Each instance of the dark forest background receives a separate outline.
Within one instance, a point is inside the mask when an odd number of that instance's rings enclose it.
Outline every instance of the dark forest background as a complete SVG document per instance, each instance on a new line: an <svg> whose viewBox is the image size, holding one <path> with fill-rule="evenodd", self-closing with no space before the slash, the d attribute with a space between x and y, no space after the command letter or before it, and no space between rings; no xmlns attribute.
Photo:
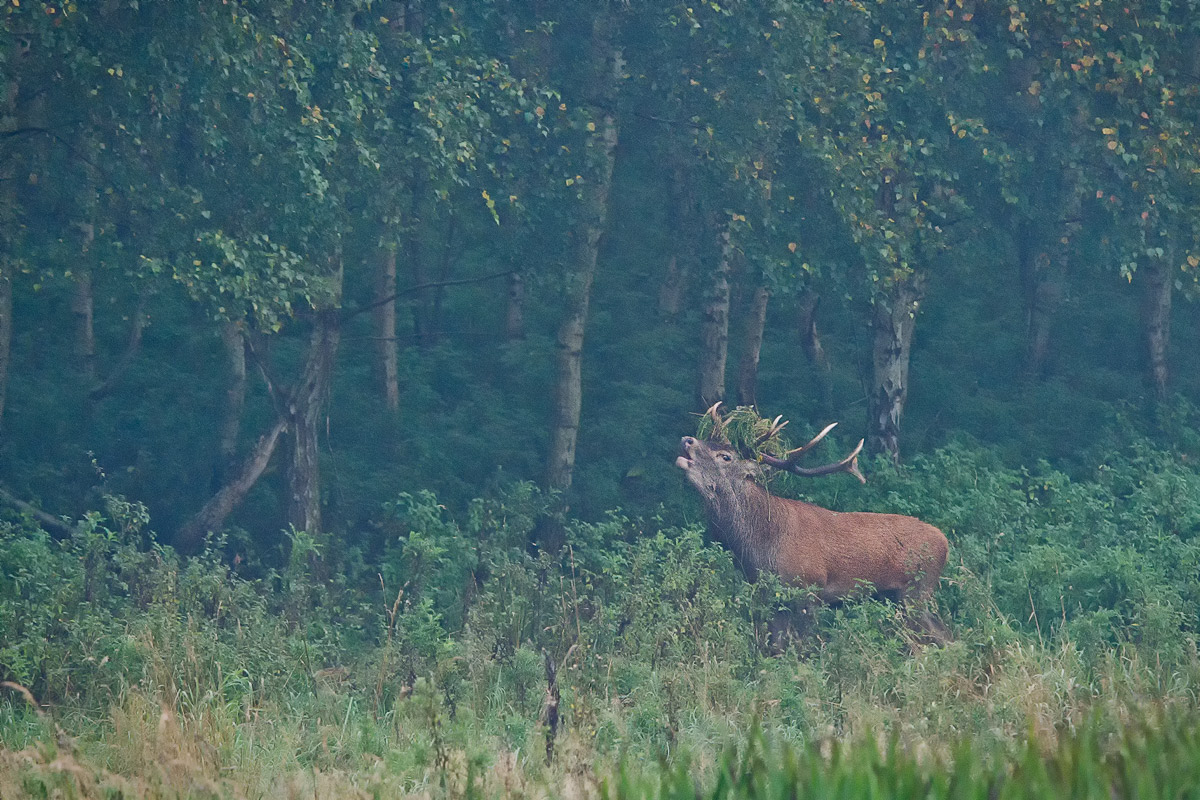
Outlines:
<svg viewBox="0 0 1200 800"><path fill-rule="evenodd" d="M361 538L387 498L429 488L454 508L504 482L529 479L563 495L573 514L677 512L683 483L670 467L676 441L710 403L752 404L811 428L839 419L843 440L900 461L958 439L996 448L1010 466L1045 460L1075 471L1113 430L1131 428L1193 453L1197 371L1195 134L1198 28L1186 3L1139 10L1078 4L580 4L301 3L194 6L110 3L8 5L4 11L3 258L0 469L7 492L54 515L79 516L106 490L146 502L161 532L192 550L208 531L236 525L255 546L271 545L286 525Z"/></svg>

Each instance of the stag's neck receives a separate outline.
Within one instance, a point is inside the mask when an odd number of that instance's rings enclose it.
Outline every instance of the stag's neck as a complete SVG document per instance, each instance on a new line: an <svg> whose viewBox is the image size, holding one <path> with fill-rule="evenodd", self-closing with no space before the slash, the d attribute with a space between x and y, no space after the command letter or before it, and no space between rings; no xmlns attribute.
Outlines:
<svg viewBox="0 0 1200 800"><path fill-rule="evenodd" d="M710 533L730 548L743 566L752 572L775 569L779 550L780 534L778 524L779 509L773 508L778 501L753 480L747 480L743 491L730 494L718 495L708 506Z"/></svg>

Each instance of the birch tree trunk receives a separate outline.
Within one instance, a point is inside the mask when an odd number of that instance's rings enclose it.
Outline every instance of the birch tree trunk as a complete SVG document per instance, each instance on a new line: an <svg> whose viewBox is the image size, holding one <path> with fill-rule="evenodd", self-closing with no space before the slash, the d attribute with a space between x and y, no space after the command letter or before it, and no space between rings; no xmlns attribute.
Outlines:
<svg viewBox="0 0 1200 800"><path fill-rule="evenodd" d="M706 408L725 398L725 375L728 347L728 332L730 297L729 277L733 250L728 224L722 224L718 236L719 254L711 276L703 312L701 327L701 358L699 368L697 392L698 408Z"/></svg>
<svg viewBox="0 0 1200 800"><path fill-rule="evenodd" d="M571 487L582 402L582 353L591 292L601 240L607 223L609 194L611 188L618 137L618 124L614 111L617 85L623 62L619 52L613 49L611 24L606 11L600 10L593 25L591 49L597 64L605 64L591 78L587 93L603 103L590 109L598 124L598 135L589 139L588 146L593 151L595 171L582 188L582 202L572 234L574 251L566 288L566 309L557 334L556 379L550 449L545 483L551 489L564 491Z"/></svg>
<svg viewBox="0 0 1200 800"><path fill-rule="evenodd" d="M287 427L291 436L291 456L287 468L286 522L297 530L318 533L321 529L321 510L319 452L319 436L321 423L330 393L333 369L340 338L340 319L338 309L319 310L311 336L303 373L288 409Z"/></svg>
<svg viewBox="0 0 1200 800"><path fill-rule="evenodd" d="M915 316L922 293L917 283L906 281L895 285L887 298L880 298L875 302L873 316L873 368L872 389L869 399L869 443L873 452L885 453L895 462L899 463L899 439L901 422L907 398L908 378L912 337L915 326Z"/></svg>
<svg viewBox="0 0 1200 800"><path fill-rule="evenodd" d="M761 349L770 294L765 286L756 286L751 299L744 332L744 342L740 362L738 388L738 401L740 405L757 406L757 380Z"/></svg>
<svg viewBox="0 0 1200 800"><path fill-rule="evenodd" d="M175 543L178 548L187 551L197 549L207 534L221 530L227 518L244 499L268 465L277 445L280 436L286 428L286 419L278 418L271 428L257 442L249 455L238 470L234 478L226 483L211 497L194 517L183 525L176 536Z"/></svg>

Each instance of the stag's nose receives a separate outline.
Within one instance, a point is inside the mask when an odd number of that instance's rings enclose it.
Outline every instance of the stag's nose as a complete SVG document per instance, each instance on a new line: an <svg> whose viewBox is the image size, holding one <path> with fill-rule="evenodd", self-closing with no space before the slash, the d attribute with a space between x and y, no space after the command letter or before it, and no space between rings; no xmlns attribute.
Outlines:
<svg viewBox="0 0 1200 800"><path fill-rule="evenodd" d="M686 447L689 447L696 444L696 439L690 436L686 436L682 438L681 444Z"/></svg>

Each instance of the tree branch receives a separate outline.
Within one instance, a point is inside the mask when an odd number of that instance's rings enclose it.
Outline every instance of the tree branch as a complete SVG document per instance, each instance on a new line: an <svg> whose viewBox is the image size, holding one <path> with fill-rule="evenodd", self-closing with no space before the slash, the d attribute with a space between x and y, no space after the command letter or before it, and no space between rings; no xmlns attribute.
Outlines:
<svg viewBox="0 0 1200 800"><path fill-rule="evenodd" d="M17 497L5 488L0 487L0 500L14 507L23 513L27 514L49 532L59 534L60 538L72 535L76 531L76 526L50 514Z"/></svg>
<svg viewBox="0 0 1200 800"><path fill-rule="evenodd" d="M475 278L468 278L424 283L403 289L389 296L373 302L367 305L344 311L343 320L348 320L358 315L372 310L387 303L392 302L401 297L431 288L479 283L511 275L515 270L508 270Z"/></svg>

